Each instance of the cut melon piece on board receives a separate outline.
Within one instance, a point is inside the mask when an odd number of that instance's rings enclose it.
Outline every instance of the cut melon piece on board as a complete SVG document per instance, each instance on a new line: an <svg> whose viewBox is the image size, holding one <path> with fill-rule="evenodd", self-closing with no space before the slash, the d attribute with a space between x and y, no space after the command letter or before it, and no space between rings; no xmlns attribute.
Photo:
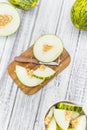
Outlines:
<svg viewBox="0 0 87 130"><path fill-rule="evenodd" d="M70 119L67 119L66 116L66 110L54 109L54 116L57 123L60 128L64 130L67 130L69 126Z"/></svg>
<svg viewBox="0 0 87 130"><path fill-rule="evenodd" d="M23 66L16 65L16 70L15 71L18 78L20 82L26 86L33 87L34 87L41 84L44 80L43 79L39 79L35 77L32 75L32 76L28 74L28 73L26 69L27 68L21 67Z"/></svg>
<svg viewBox="0 0 87 130"><path fill-rule="evenodd" d="M55 35L42 35L41 37L36 40L33 48L33 51L35 58L39 60L39 61L46 62L51 62L57 59L63 51L63 44L61 40Z"/></svg>
<svg viewBox="0 0 87 130"><path fill-rule="evenodd" d="M34 76L39 77L37 78L47 79L51 78L55 73L55 71L49 67L45 66L46 65L42 65L34 71Z"/></svg>
<svg viewBox="0 0 87 130"><path fill-rule="evenodd" d="M14 7L9 4L4 2L0 2L0 36L7 36L12 34L17 31L18 28L20 24L20 17L17 11Z"/></svg>
<svg viewBox="0 0 87 130"><path fill-rule="evenodd" d="M70 126L71 130L86 130L86 117L87 116L83 115L79 117L74 120L72 120L71 124L71 128Z"/></svg>
<svg viewBox="0 0 87 130"><path fill-rule="evenodd" d="M48 125L46 130L57 130L57 127L54 117L53 117L50 122L49 125Z"/></svg>

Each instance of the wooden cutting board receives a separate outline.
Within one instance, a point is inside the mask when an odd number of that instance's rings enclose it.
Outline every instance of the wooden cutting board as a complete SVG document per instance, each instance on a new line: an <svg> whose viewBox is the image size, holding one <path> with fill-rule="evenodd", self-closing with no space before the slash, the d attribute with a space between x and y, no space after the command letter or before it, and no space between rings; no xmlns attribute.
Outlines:
<svg viewBox="0 0 87 130"><path fill-rule="evenodd" d="M8 69L9 74L14 81L21 90L26 94L33 94L37 92L38 91L43 87L53 78L58 74L64 69L67 67L70 62L70 56L66 50L64 49L62 54L61 55L56 61L56 62L60 62L59 66L49 66L52 68L56 71L56 74L52 77L51 78L46 80L41 84L37 86L32 88L30 87L28 87L22 84L18 79L15 72L15 66L18 65L25 67L30 67L28 68L34 69L38 67L39 66L32 63L21 63L14 61L9 64ZM32 50L33 46L30 47L30 48L25 51L25 52L20 55L20 56L27 57L32 58L30 57L34 58L33 51Z"/></svg>

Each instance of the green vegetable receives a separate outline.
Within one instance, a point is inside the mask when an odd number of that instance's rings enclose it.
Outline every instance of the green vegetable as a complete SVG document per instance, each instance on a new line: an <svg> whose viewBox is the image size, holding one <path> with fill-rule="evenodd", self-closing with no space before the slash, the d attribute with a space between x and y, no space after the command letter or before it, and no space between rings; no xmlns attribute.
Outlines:
<svg viewBox="0 0 87 130"><path fill-rule="evenodd" d="M20 8L24 10L29 10L33 7L37 5L38 0L9 0L12 4L19 8Z"/></svg>
<svg viewBox="0 0 87 130"><path fill-rule="evenodd" d="M75 26L76 27L83 30L87 30L87 0L76 0L73 6L72 5L71 14L71 19L73 23Z"/></svg>

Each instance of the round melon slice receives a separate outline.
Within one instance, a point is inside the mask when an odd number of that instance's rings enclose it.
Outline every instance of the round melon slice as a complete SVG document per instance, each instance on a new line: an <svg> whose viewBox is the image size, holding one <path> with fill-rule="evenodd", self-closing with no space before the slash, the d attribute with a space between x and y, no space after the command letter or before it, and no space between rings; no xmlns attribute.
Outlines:
<svg viewBox="0 0 87 130"><path fill-rule="evenodd" d="M58 58L63 51L63 44L61 40L55 35L44 35L42 36L36 40L35 45L34 43L33 51L35 58L39 60L39 61L46 62L51 62Z"/></svg>
<svg viewBox="0 0 87 130"><path fill-rule="evenodd" d="M39 79L33 76L29 76L28 72L27 71L24 67L17 65L16 66L16 70L15 71L18 78L20 82L26 86L30 87L34 87L41 84L44 80L43 79Z"/></svg>
<svg viewBox="0 0 87 130"><path fill-rule="evenodd" d="M9 4L4 2L0 2L0 36L7 36L12 34L17 31L18 28L20 24L20 17L17 11L14 7Z"/></svg>
<svg viewBox="0 0 87 130"><path fill-rule="evenodd" d="M55 71L51 68L44 65L42 65L37 69L35 70L33 74L35 75L33 76L43 79L48 79L52 77L55 73Z"/></svg>

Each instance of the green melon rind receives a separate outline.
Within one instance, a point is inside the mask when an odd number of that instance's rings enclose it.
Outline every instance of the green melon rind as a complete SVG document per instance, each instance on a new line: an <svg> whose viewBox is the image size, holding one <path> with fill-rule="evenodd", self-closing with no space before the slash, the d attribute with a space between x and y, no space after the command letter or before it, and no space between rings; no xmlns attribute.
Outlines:
<svg viewBox="0 0 87 130"><path fill-rule="evenodd" d="M65 103L61 103L63 102L59 103L56 105L58 109L62 109L70 111L79 112L77 113L82 113L83 112L82 107L74 105L75 104Z"/></svg>
<svg viewBox="0 0 87 130"><path fill-rule="evenodd" d="M38 1L39 0L19 0L17 3L17 0L9 0L10 3L21 9L25 10L29 10L35 6L37 5Z"/></svg>
<svg viewBox="0 0 87 130"><path fill-rule="evenodd" d="M41 37L48 36L54 36L55 38L55 36L61 41L63 49L64 49L64 46L62 41L57 35L53 34L44 34L40 36L34 43L33 48L33 52L34 56L37 60L42 62L47 63L54 61L62 54L63 50L62 50L60 54L58 55L52 60L45 62L42 60L36 57L34 50L35 46L36 46L37 42Z"/></svg>
<svg viewBox="0 0 87 130"><path fill-rule="evenodd" d="M86 6L87 4L87 0L76 0L72 7L71 12L70 16L71 15L72 24L73 23L75 27L83 30L87 30L87 10Z"/></svg>
<svg viewBox="0 0 87 130"><path fill-rule="evenodd" d="M21 20L20 17L20 16L16 8L10 4L5 2L0 2L0 4L6 5L10 7L14 8L19 17L19 24L16 30L12 33L4 34L0 35L1 37L5 36L9 36L14 34L18 29L20 25Z"/></svg>

